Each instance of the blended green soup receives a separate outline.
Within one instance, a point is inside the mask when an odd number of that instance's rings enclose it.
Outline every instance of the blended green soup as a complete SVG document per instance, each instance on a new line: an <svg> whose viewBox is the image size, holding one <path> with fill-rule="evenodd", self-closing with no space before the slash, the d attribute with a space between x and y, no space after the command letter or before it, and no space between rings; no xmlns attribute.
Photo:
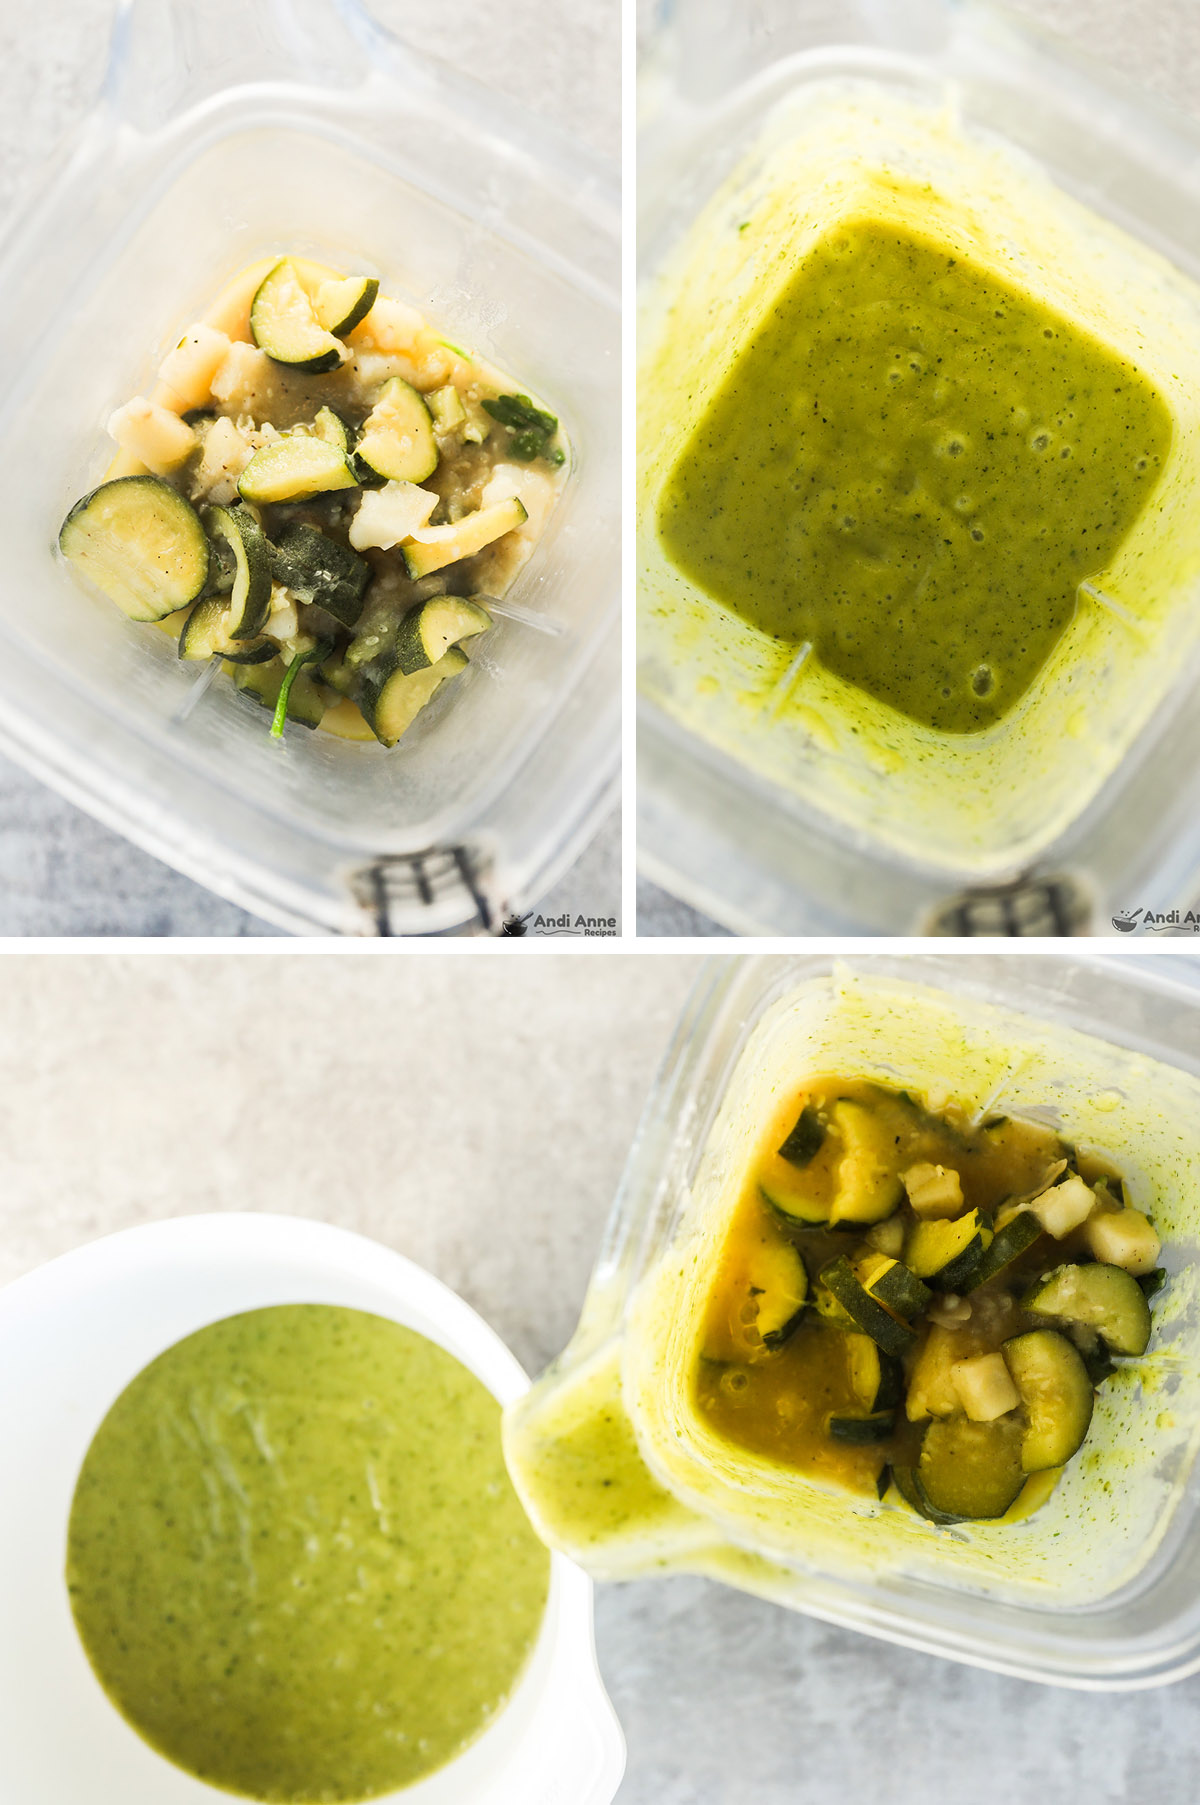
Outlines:
<svg viewBox="0 0 1200 1805"><path fill-rule="evenodd" d="M827 670L929 728L955 734L983 730L1009 711L1033 683L1075 613L1080 585L1102 574L1129 533L1164 464L1173 431L1168 406L1144 375L1089 334L954 253L893 226L864 221L840 227L813 247L733 364L669 474L659 501L658 530L666 555L689 580L755 627L798 649L806 642Z"/></svg>
<svg viewBox="0 0 1200 1805"><path fill-rule="evenodd" d="M70 1519L67 1578L77 1628L99 1682L132 1726L164 1756L210 1784L257 1800L342 1805L394 1791L445 1765L473 1741L504 1706L537 1639L547 1599L550 1566L508 1480L501 1449L499 1403L462 1364L421 1335L378 1316L320 1304L262 1309L217 1322L170 1348L139 1375L114 1404L89 1448L77 1485Z"/></svg>

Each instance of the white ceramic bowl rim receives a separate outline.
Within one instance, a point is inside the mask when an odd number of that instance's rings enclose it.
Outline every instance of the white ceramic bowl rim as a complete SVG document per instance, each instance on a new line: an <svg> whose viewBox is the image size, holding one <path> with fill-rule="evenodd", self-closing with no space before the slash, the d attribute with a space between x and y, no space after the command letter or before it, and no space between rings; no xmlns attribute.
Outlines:
<svg viewBox="0 0 1200 1805"><path fill-rule="evenodd" d="M75 1481L90 1439L119 1393L156 1354L206 1324L241 1311L297 1301L337 1304L382 1314L421 1332L459 1358L504 1404L525 1391L527 1378L505 1345L467 1304L427 1272L380 1244L328 1224L284 1216L228 1213L173 1219L126 1230L62 1256L0 1291L0 1445L6 1450L6 1479L0 1497L0 1792L16 1805L202 1805L232 1797L177 1769L147 1746L111 1706L92 1672L74 1628L63 1578L67 1522ZM389 1797L399 1805L610 1805L624 1769L624 1742L597 1672L592 1631L590 1582L574 1564L555 1554L546 1616L535 1652L509 1704L479 1740L450 1766Z"/></svg>

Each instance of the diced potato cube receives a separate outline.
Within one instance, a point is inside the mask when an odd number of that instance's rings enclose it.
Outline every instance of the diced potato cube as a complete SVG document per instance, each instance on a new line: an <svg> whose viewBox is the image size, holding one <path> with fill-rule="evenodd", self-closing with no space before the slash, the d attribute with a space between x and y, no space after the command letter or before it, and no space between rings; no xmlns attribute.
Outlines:
<svg viewBox="0 0 1200 1805"><path fill-rule="evenodd" d="M962 1213L964 1205L960 1176L954 1169L923 1162L908 1169L903 1175L903 1181L912 1210L920 1219L953 1218Z"/></svg>
<svg viewBox="0 0 1200 1805"><path fill-rule="evenodd" d="M1029 1207L1041 1222L1047 1233L1058 1239L1064 1238L1083 1223L1092 1213L1096 1205L1096 1198L1090 1186L1079 1175L1075 1174L1032 1199Z"/></svg>
<svg viewBox="0 0 1200 1805"><path fill-rule="evenodd" d="M139 396L112 414L107 430L121 448L142 461L149 471L157 475L164 475L182 466L197 444L195 433L177 415Z"/></svg>
<svg viewBox="0 0 1200 1805"><path fill-rule="evenodd" d="M1135 1277L1145 1275L1156 1268L1161 1250L1161 1240L1146 1216L1135 1208L1126 1208L1116 1211L1098 1211L1088 1219L1085 1234L1088 1249L1099 1262L1121 1267Z"/></svg>
<svg viewBox="0 0 1200 1805"><path fill-rule="evenodd" d="M898 1259L903 1249L905 1234L904 1221L897 1215L876 1224L867 1231L865 1239L871 1247L893 1259Z"/></svg>
<svg viewBox="0 0 1200 1805"><path fill-rule="evenodd" d="M200 407L209 398L213 377L229 351L231 341L225 333L200 322L190 327L179 342L163 361L159 369L159 377L188 408Z"/></svg>
<svg viewBox="0 0 1200 1805"><path fill-rule="evenodd" d="M213 421L204 438L202 454L193 476L193 494L222 506L231 504L237 497L237 480L253 453L253 448L230 419L223 416Z"/></svg>
<svg viewBox="0 0 1200 1805"><path fill-rule="evenodd" d="M910 1422L922 1421L931 1416L942 1417L953 1415L961 1406L959 1395L952 1376L952 1368L959 1360L961 1347L955 1332L935 1324L931 1326L913 1365L909 1380L906 1398L906 1413Z"/></svg>
<svg viewBox="0 0 1200 1805"><path fill-rule="evenodd" d="M233 403L253 414L256 395L268 393L270 384L270 362L265 353L254 345L238 341L233 343L212 377L210 388L212 397L222 405Z"/></svg>
<svg viewBox="0 0 1200 1805"><path fill-rule="evenodd" d="M434 493L408 481L389 481L379 488L365 490L349 529L350 545L359 551L372 547L390 550L427 524L440 498Z"/></svg>
<svg viewBox="0 0 1200 1805"><path fill-rule="evenodd" d="M977 1422L990 1422L1016 1408L1021 1399L1001 1353L995 1352L956 1362L951 1369L951 1378L965 1413L970 1420Z"/></svg>
<svg viewBox="0 0 1200 1805"><path fill-rule="evenodd" d="M422 315L415 309L384 295L379 295L363 321L352 331L351 338L355 344L368 343L385 352L406 353L413 349L424 326Z"/></svg>

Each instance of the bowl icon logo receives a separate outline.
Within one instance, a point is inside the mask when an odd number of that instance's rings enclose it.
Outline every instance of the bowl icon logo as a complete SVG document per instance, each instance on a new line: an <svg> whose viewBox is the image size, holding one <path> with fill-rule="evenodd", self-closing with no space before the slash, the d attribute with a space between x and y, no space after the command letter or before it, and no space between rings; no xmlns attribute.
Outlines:
<svg viewBox="0 0 1200 1805"><path fill-rule="evenodd" d="M1132 932L1136 925L1138 919L1143 912L1140 908L1132 911L1124 911L1112 917L1112 924L1117 931L1125 933Z"/></svg>

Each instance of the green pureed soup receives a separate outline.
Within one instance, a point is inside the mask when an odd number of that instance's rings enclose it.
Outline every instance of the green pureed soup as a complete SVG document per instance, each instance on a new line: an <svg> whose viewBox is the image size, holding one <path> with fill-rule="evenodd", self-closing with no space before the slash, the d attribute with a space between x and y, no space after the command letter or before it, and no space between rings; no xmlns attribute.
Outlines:
<svg viewBox="0 0 1200 1805"><path fill-rule="evenodd" d="M217 1322L169 1348L134 1380L106 1416L85 1458L71 1511L67 1577L76 1624L98 1680L133 1727L169 1760L218 1788L264 1801L341 1803L374 1798L409 1784L454 1758L484 1730L509 1697L537 1638L549 1588L549 1557L535 1536L508 1480L501 1451L499 1403L464 1366L421 1335L378 1316L320 1304L262 1309Z"/></svg>
<svg viewBox="0 0 1200 1805"><path fill-rule="evenodd" d="M730 369L678 456L660 495L657 529L666 555L686 577L753 626L815 656L826 669L927 727L954 735L985 729L1014 707L1042 669L1074 615L1080 585L1102 573L1126 538L1162 470L1173 434L1169 409L1147 377L1083 329L945 248L899 225L866 219L843 224L814 244Z"/></svg>

